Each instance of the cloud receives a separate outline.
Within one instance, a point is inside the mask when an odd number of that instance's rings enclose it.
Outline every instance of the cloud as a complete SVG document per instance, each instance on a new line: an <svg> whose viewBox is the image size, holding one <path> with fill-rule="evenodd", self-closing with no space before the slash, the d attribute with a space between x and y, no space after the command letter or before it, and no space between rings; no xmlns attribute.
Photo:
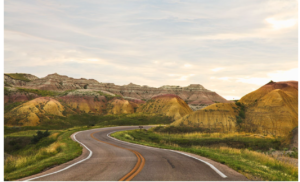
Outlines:
<svg viewBox="0 0 300 182"><path fill-rule="evenodd" d="M285 28L289 28L295 26L297 23L297 19L293 19L281 20L277 20L273 18L267 18L266 21L271 24L272 24L273 29L277 30Z"/></svg>
<svg viewBox="0 0 300 182"><path fill-rule="evenodd" d="M219 67L218 68L210 69L214 72L216 72L224 69L225 68Z"/></svg>
<svg viewBox="0 0 300 182"><path fill-rule="evenodd" d="M246 83L258 85L263 85L267 83L271 80L276 81L283 81L298 80L298 68L294 68L296 69L286 70L279 70L274 72L268 73L267 73L266 77L262 77L258 78L257 77L245 78L241 78L237 79L237 82L241 82Z"/></svg>
<svg viewBox="0 0 300 182"><path fill-rule="evenodd" d="M270 80L291 79L295 80L298 64L298 13L296 0L274 1L263 1L259 0L245 1L236 0L220 1L195 1L191 0L181 1L166 0L158 1L147 0L143 1L124 1L120 0L104 1L91 0L87 1L28 1L17 0L13 1L4 1L4 72L27 72L42 77L54 72L78 78L93 78L101 82L111 82L122 85L132 82L138 84L158 87L164 85L177 85L186 86L192 83L201 85L225 97L233 96L240 97L259 87ZM289 73L294 76L285 76Z"/></svg>
<svg viewBox="0 0 300 182"><path fill-rule="evenodd" d="M184 64L184 67L187 68L191 68L193 66L190 64Z"/></svg>

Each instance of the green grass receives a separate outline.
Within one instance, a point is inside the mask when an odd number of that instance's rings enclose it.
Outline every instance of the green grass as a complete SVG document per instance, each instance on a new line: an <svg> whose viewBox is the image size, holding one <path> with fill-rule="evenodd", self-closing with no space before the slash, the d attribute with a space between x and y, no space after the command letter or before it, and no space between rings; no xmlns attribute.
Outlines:
<svg viewBox="0 0 300 182"><path fill-rule="evenodd" d="M32 89L22 88L18 88L20 87L16 88L19 90L17 91L28 93L32 93L36 94L40 96L49 96L53 97L58 96L62 96L66 95L73 90L68 90L63 92L59 92L47 90Z"/></svg>
<svg viewBox="0 0 300 182"><path fill-rule="evenodd" d="M109 94L103 93L105 92L98 91L98 93L102 96L106 96L104 97L108 100L107 101L111 100L115 98L121 98L123 97L117 94L113 95L115 96Z"/></svg>
<svg viewBox="0 0 300 182"><path fill-rule="evenodd" d="M5 137L31 137L36 134L37 131L43 131L43 132L47 130L24 130L26 131L22 131L6 134L5 133ZM57 133L57 132L61 132L63 130L50 130L50 134Z"/></svg>
<svg viewBox="0 0 300 182"><path fill-rule="evenodd" d="M215 148L204 146L197 145L193 140L199 140L191 138L185 142L192 142L188 145L182 145L182 140L173 139L169 136L170 137L153 132L151 128L149 131L143 130L138 130L124 131L113 133L112 136L122 140L134 143L161 148L171 149L176 150L188 152L203 156L211 159L226 165L239 172L243 174L247 177L251 179L257 179L277 181L288 181L292 180L294 181L298 180L298 168L290 164L284 163L273 158L265 154L259 152L253 151L246 149L239 149L227 147L215 147Z"/></svg>
<svg viewBox="0 0 300 182"><path fill-rule="evenodd" d="M40 124L41 125L35 126L16 126L14 127L4 126L4 131L5 135L6 135L18 132L32 130L62 130L72 128L76 126L82 127L83 126L104 125L102 126L109 125L113 125L110 123L119 123L115 121L118 121L127 116L105 115L96 115L84 113L85 114L79 114L71 115L67 117L55 116L56 115L47 116L51 119L41 119ZM125 125L125 123L122 124Z"/></svg>
<svg viewBox="0 0 300 182"><path fill-rule="evenodd" d="M126 125L147 125L154 124L152 125L161 124L169 124L174 121L173 120L172 118L162 115L137 114L131 114L109 115L96 115L84 113L82 114L71 115L67 117L53 116L53 118L52 119L48 119L42 120L39 127L42 129L43 128L56 129L64 129L69 128L75 126L85 126L87 125L91 126L96 125L104 125L102 126L111 125L123 126Z"/></svg>
<svg viewBox="0 0 300 182"><path fill-rule="evenodd" d="M17 80L25 81L26 82L30 82L30 80L25 77L24 74L20 74L16 73L14 74L5 74L5 75Z"/></svg>
<svg viewBox="0 0 300 182"><path fill-rule="evenodd" d="M237 148L246 148L252 150L268 151L270 148L277 149L277 150L282 149L287 146L281 143L282 139L281 138L265 137L263 138L254 136L253 134L240 132L232 133L205 133L206 131L205 129L189 127L162 126L154 127L152 133L153 137L158 137L162 140L166 140L168 142L174 143L174 142L183 147L188 146L196 145L203 146L210 146L215 145L224 144L230 147Z"/></svg>
<svg viewBox="0 0 300 182"><path fill-rule="evenodd" d="M80 114L67 117L55 117L53 119L42 121L40 126L9 127L5 126L4 129L6 144L5 142L6 153L14 156L6 160L4 168L6 180L13 180L28 176L39 172L48 167L61 164L73 159L81 154L82 150L79 144L71 140L70 135L77 131L85 130L95 128L107 127L121 125L137 125L160 124L167 124L173 122L172 118L160 115L131 114L127 115L101 115ZM49 130L50 134L59 133L59 135L54 140L51 136L41 140L36 145L28 143L38 130ZM22 146L22 138L27 141L26 145Z"/></svg>
<svg viewBox="0 0 300 182"><path fill-rule="evenodd" d="M48 137L41 140L36 144L30 144L20 150L13 152L13 157L8 158L5 162L4 167L4 176L5 180L15 180L21 178L38 173L49 167L67 162L79 156L82 152L82 148L78 143L73 141L70 137L70 135L78 131L80 131L95 128L100 128L105 126L98 126L90 127L84 126L86 127L74 127L67 130L55 131L49 131L52 133L59 133L56 135L51 135ZM32 135L33 131L22 131L18 133L10 134L8 136L27 136Z"/></svg>

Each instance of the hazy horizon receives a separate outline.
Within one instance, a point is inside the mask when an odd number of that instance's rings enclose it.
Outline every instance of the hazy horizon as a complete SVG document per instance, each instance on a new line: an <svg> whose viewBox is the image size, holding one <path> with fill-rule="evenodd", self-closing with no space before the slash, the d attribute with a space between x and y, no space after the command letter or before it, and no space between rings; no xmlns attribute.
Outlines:
<svg viewBox="0 0 300 182"><path fill-rule="evenodd" d="M191 84L199 84L229 100L238 99L248 93L259 88L270 81L283 81L298 80L298 4L296 0L276 0L270 1L250 0L246 1L232 0L210 0L196 1L192 0L182 1L176 0L154 1L117 0L107 1L98 1L94 0L82 1L77 0L69 1L12 1L4 0L4 73L27 73L42 77L54 73L76 78L94 79L100 82L126 85L131 82L140 85L147 85L153 87L159 87L163 85L170 85L187 86Z"/></svg>

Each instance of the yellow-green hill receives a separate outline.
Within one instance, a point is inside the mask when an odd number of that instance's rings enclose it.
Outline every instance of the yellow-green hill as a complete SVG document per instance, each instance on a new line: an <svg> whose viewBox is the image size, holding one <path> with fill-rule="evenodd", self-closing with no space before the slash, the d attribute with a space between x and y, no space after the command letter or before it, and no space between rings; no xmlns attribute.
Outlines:
<svg viewBox="0 0 300 182"><path fill-rule="evenodd" d="M210 128L221 131L236 131L237 129L249 132L260 133L266 135L284 136L288 135L290 131L298 125L298 82L294 81L287 82L271 82L252 92L246 95L239 100L240 104L239 105L228 103L217 103L200 110L194 112L172 123L172 125L179 126L186 126ZM239 116L243 115L244 111L244 118ZM236 118L240 118L239 122ZM243 110L243 106L246 108Z"/></svg>

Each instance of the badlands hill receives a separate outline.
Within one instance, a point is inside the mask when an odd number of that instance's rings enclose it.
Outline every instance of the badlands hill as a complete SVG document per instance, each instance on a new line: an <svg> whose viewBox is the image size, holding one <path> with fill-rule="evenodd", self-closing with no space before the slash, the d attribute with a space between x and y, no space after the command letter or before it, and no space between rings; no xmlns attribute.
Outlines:
<svg viewBox="0 0 300 182"><path fill-rule="evenodd" d="M110 93L119 95L124 97L128 97L143 100L148 100L155 96L167 94L173 94L178 96L188 103L190 107L196 110L212 104L217 102L226 103L230 102L225 99L216 93L205 88L199 84L192 84L186 87L174 86L167 85L157 88L146 86L147 85L142 86L131 83L127 85L120 86L112 83L100 83L93 79L76 79L66 76L62 75L56 74L50 74L43 78L39 78L33 75L27 74L5 74L4 77L5 85L9 86L26 88L35 89L57 91L62 91L80 89L90 89L110 92Z"/></svg>
<svg viewBox="0 0 300 182"><path fill-rule="evenodd" d="M288 81L286 82L271 82L252 92L246 95L239 100L240 104L220 103L211 105L201 110L196 111L172 123L172 125L197 126L222 131L230 131L243 130L243 131L259 133L266 135L268 134L277 136L282 135L288 135L291 130L298 126L298 81Z"/></svg>
<svg viewBox="0 0 300 182"><path fill-rule="evenodd" d="M164 94L166 95L162 95L156 96L149 100L144 104L140 105L140 106L137 110L137 112L147 113L154 114L163 114L167 116L169 116L175 119L175 120L193 112L192 110L179 96L171 94Z"/></svg>
<svg viewBox="0 0 300 182"><path fill-rule="evenodd" d="M13 126L17 125L22 126L34 126L39 125L42 121L47 120L56 116L66 117L72 114L88 113L93 114L127 114L134 113L137 108L140 104L145 103L144 101L135 99L125 99L119 96L89 89L80 89L63 93L59 93L58 95L50 97L42 97L37 94L30 93L26 92L18 92L16 88L6 89L5 97L6 105L11 105L18 104L17 106L5 111L4 117L5 125L9 126Z"/></svg>

